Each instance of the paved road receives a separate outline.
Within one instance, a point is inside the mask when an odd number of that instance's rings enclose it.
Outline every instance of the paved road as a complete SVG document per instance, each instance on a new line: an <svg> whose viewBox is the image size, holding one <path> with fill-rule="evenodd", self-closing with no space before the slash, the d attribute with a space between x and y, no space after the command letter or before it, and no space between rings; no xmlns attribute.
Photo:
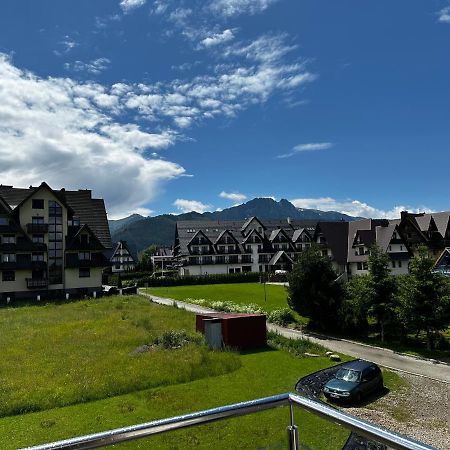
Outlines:
<svg viewBox="0 0 450 450"><path fill-rule="evenodd" d="M450 384L450 366L427 360L423 360L401 354L396 353L392 350L379 348L353 342L327 337L307 334L302 332L285 328L271 324L267 324L268 331L274 331L288 338L293 339L303 338L316 342L333 351L372 361L382 366L430 378ZM188 311L196 313L203 313L214 312L214 310L176 300L177 304ZM158 297L140 292L140 294L149 297L156 303L172 306L175 300L171 299Z"/></svg>

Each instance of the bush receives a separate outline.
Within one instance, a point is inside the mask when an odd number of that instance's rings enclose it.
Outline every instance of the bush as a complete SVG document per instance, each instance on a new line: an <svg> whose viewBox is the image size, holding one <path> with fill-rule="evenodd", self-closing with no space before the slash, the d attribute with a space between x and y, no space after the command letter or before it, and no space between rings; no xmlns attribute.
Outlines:
<svg viewBox="0 0 450 450"><path fill-rule="evenodd" d="M306 353L325 354L326 349L320 345L305 339L289 339L282 336L276 333L270 332L268 334L268 345L273 348L286 351L299 357L304 357Z"/></svg>
<svg viewBox="0 0 450 450"><path fill-rule="evenodd" d="M267 317L268 321L277 325L281 326L285 326L289 324L290 323L294 323L295 319L293 315L291 310L288 308L281 308L283 309L278 309L273 311L269 313Z"/></svg>
<svg viewBox="0 0 450 450"><path fill-rule="evenodd" d="M233 302L229 301L212 301L204 299L194 299L188 298L184 301L190 303L211 308L217 311L226 312L230 312L252 314L268 314L257 305L252 303L248 304L237 304Z"/></svg>
<svg viewBox="0 0 450 450"><path fill-rule="evenodd" d="M209 284L244 283L259 282L261 274L248 272L249 273L227 274L206 275L186 276L179 276L168 278L163 278L157 279L149 277L144 277L135 280L139 287L143 287L147 285L147 287L168 287L186 285L205 285Z"/></svg>
<svg viewBox="0 0 450 450"><path fill-rule="evenodd" d="M180 348L187 345L191 343L200 344L204 341L201 335L192 335L188 334L185 330L169 330L164 332L154 340L154 344L164 349L173 349Z"/></svg>

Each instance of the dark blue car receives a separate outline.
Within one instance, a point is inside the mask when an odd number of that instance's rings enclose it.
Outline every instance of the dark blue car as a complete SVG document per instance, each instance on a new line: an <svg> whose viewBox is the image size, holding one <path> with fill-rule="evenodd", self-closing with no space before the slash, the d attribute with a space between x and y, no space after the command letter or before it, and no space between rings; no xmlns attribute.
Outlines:
<svg viewBox="0 0 450 450"><path fill-rule="evenodd" d="M383 389L383 377L380 368L374 363L362 360L356 360L342 365L331 380L326 383L323 390L324 395L329 399L334 400L344 400L352 402L360 402L362 398L376 391Z"/></svg>

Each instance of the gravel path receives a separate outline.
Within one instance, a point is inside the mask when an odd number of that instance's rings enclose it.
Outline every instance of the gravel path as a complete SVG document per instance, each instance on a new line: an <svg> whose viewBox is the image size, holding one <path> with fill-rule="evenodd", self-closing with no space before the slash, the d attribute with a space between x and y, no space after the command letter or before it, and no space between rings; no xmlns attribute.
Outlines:
<svg viewBox="0 0 450 450"><path fill-rule="evenodd" d="M427 379L423 377L402 373L397 373L408 385L394 392L390 392L366 406L355 408L342 408L347 412L423 442L440 449L450 450L450 387L444 383Z"/></svg>

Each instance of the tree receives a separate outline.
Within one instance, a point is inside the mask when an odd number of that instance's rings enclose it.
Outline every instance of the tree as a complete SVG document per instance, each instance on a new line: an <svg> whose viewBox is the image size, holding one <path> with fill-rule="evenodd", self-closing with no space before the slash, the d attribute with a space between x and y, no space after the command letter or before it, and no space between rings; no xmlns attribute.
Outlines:
<svg viewBox="0 0 450 450"><path fill-rule="evenodd" d="M426 247L420 247L416 255L412 259L410 263L410 275L404 278L400 284L398 296L399 302L399 315L401 320L408 329L415 332L425 331L427 338L427 348L431 350L433 342L433 337L448 326L450 322L450 288L449 281L441 274L433 272L434 261L429 255Z"/></svg>
<svg viewBox="0 0 450 450"><path fill-rule="evenodd" d="M370 287L370 277L367 275L353 276L345 285L345 293L340 312L340 320L342 328L347 332L367 335L368 327L368 319L367 321L369 305L368 303Z"/></svg>
<svg viewBox="0 0 450 450"><path fill-rule="evenodd" d="M156 252L157 251L157 247L155 245L151 245L148 247L140 253L139 258L139 269L145 271L151 271L153 270L153 266L151 258Z"/></svg>
<svg viewBox="0 0 450 450"><path fill-rule="evenodd" d="M390 260L387 254L379 247L376 245L371 248L368 260L369 272L368 284L367 288L368 314L375 319L380 328L380 332L381 342L384 342L386 325L394 319L396 315L395 311L396 303L396 299L395 295L396 289L396 283L394 278L390 273L389 264Z"/></svg>
<svg viewBox="0 0 450 450"><path fill-rule="evenodd" d="M315 247L311 247L300 254L294 266L292 271L288 276L289 285L288 290L288 300L289 306L300 314L310 318L310 326L319 328L325 330L331 328L336 328L338 323L337 319L343 292L341 284L335 281L338 276L333 269L330 259L321 255L319 249Z"/></svg>

